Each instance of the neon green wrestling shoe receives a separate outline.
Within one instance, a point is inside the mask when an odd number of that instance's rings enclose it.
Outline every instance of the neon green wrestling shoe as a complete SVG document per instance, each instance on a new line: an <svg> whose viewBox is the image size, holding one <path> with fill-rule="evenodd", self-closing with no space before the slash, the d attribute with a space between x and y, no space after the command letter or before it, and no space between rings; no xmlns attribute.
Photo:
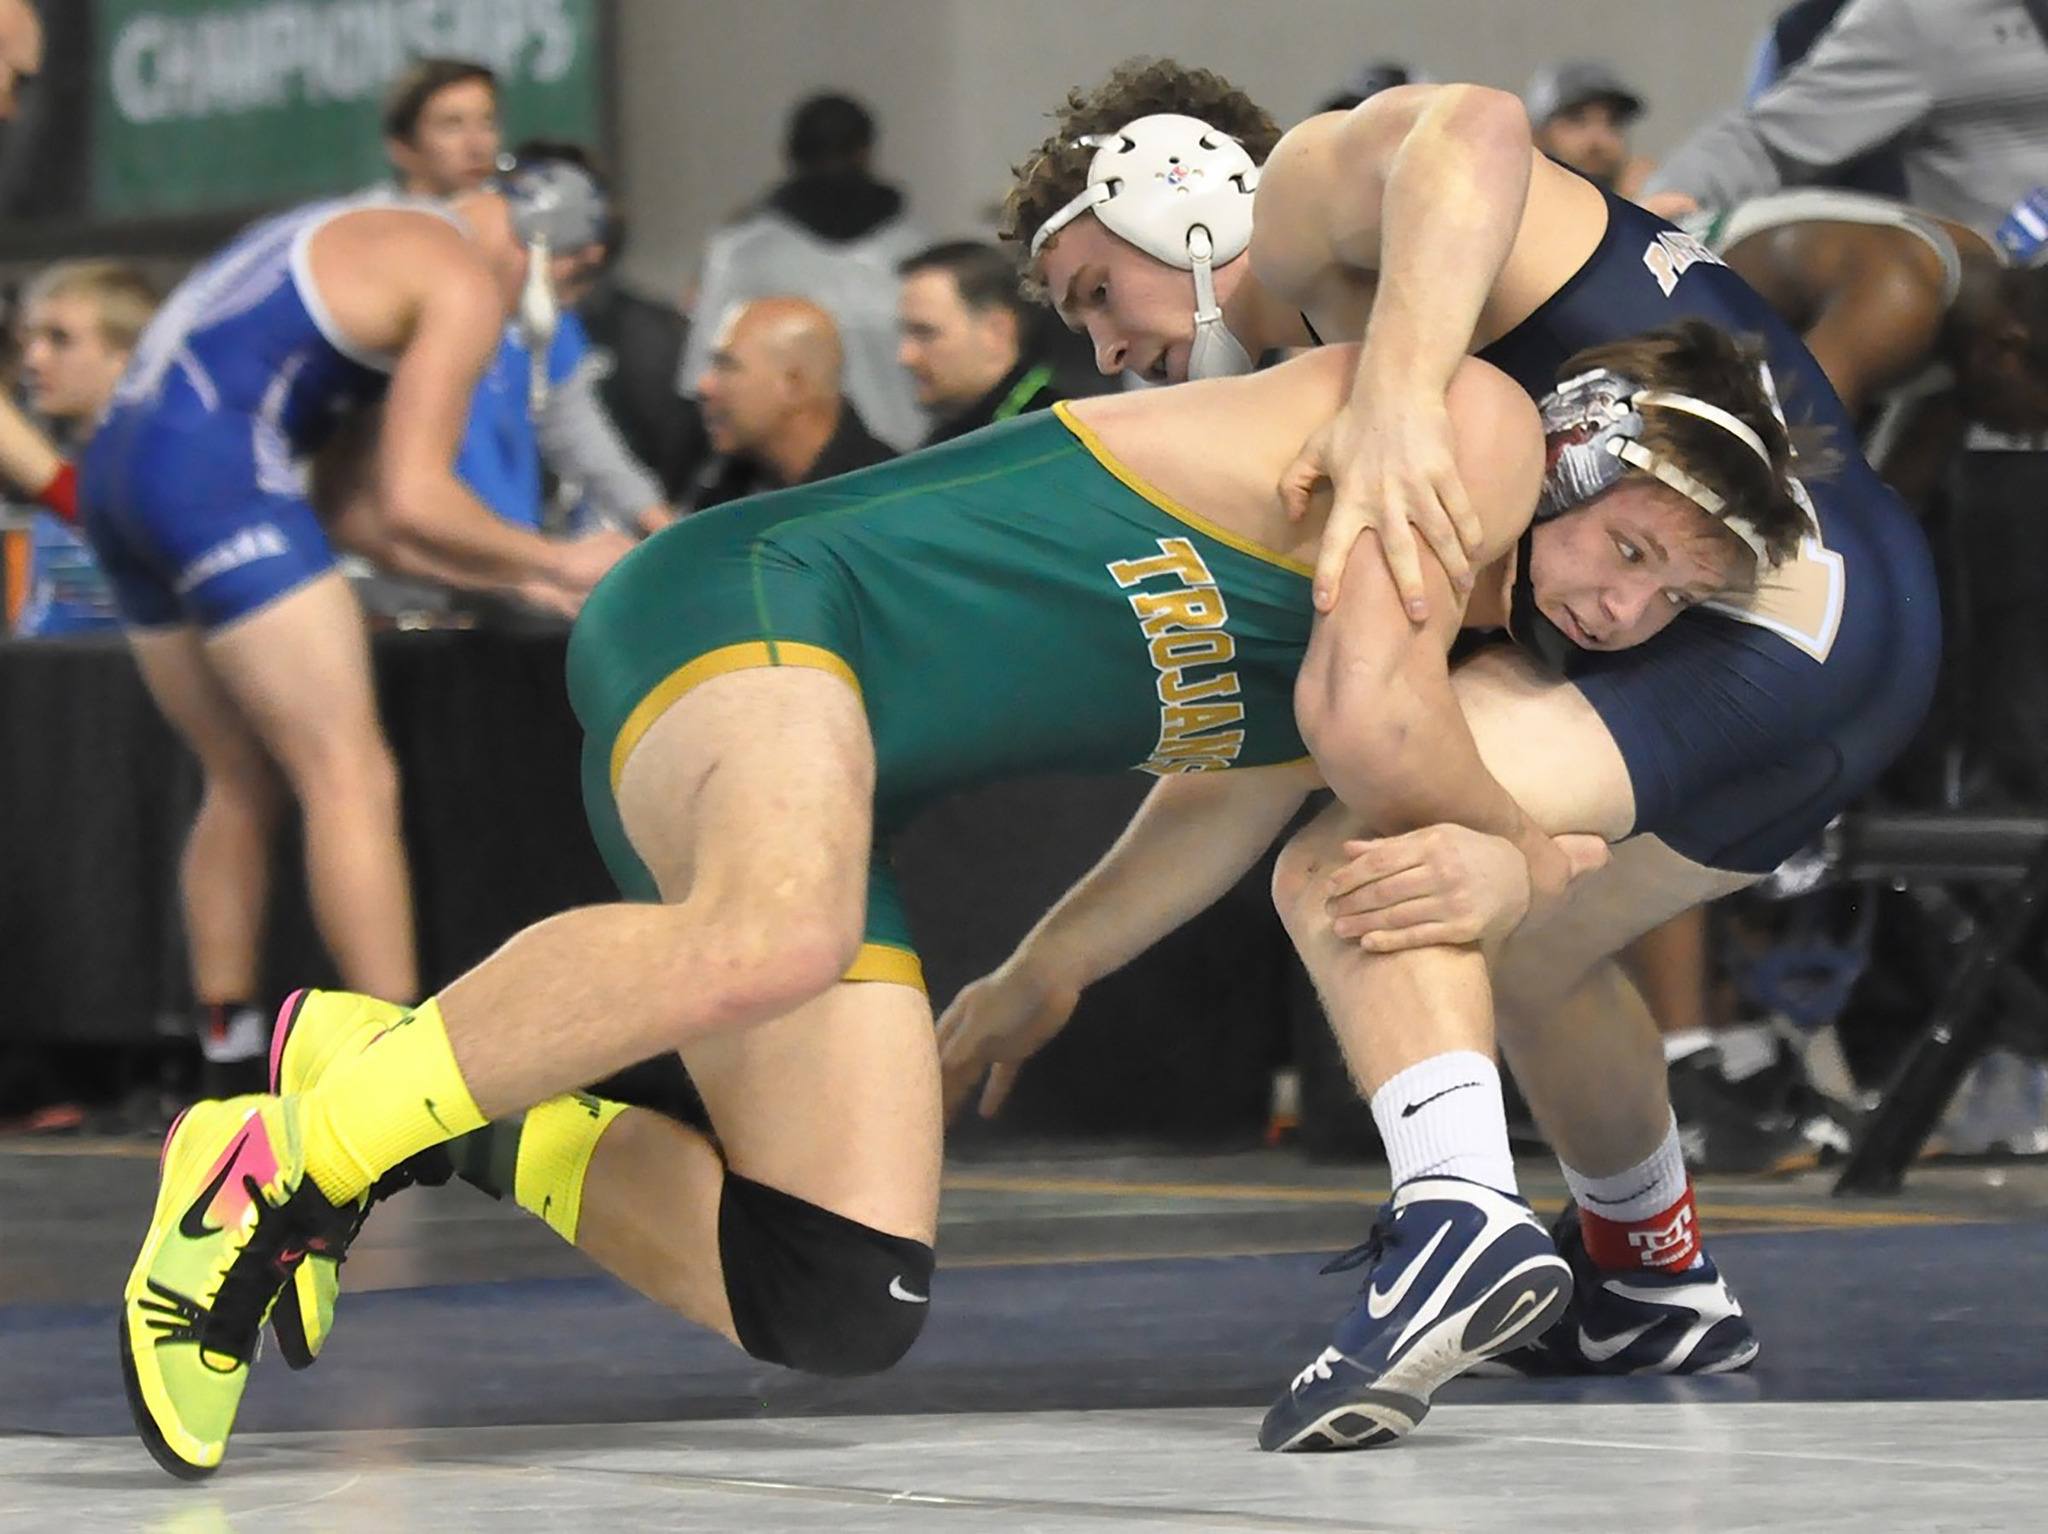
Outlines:
<svg viewBox="0 0 2048 1534"><path fill-rule="evenodd" d="M330 1203L304 1173L296 1104L271 1096L196 1103L173 1123L162 1148L159 1192L149 1230L124 1289L118 1343L129 1405L139 1434L156 1461L174 1476L196 1480L216 1470L223 1456L263 1325L280 1291L307 1252L327 1249L349 1229L355 1215Z"/></svg>
<svg viewBox="0 0 2048 1534"><path fill-rule="evenodd" d="M288 997L276 1018L270 1052L270 1086L273 1093L292 1097L311 1088L333 1063L353 1055L406 1014L406 1008L356 993L302 989ZM416 1182L439 1186L452 1172L446 1153L437 1148L414 1157L383 1176L355 1211L349 1229L329 1253L309 1253L293 1274L291 1284L271 1314L271 1327L281 1355L295 1371L315 1363L331 1332L339 1288L339 1268L374 1204Z"/></svg>

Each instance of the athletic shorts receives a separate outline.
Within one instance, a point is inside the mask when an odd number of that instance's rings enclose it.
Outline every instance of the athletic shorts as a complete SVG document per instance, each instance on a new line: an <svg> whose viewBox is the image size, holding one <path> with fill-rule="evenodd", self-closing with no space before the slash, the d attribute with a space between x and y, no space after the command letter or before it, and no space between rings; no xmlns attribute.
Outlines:
<svg viewBox="0 0 2048 1534"><path fill-rule="evenodd" d="M116 407L92 438L80 460L81 525L108 579L124 623L140 629L190 625L209 630L232 624L335 567L335 555L284 448L266 443L264 425L244 413L209 409L176 373L166 378L157 397Z"/></svg>

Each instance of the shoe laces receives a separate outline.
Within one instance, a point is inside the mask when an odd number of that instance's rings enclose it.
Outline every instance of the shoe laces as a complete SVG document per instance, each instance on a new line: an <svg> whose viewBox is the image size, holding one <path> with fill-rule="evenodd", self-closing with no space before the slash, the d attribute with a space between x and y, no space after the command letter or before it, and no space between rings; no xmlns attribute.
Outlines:
<svg viewBox="0 0 2048 1534"><path fill-rule="evenodd" d="M1390 1201L1378 1210L1366 1240L1333 1258L1320 1269L1320 1274L1327 1275L1368 1267L1366 1283L1370 1283L1370 1268L1397 1245L1401 1239L1397 1223L1397 1211Z"/></svg>
<svg viewBox="0 0 2048 1534"><path fill-rule="evenodd" d="M346 1228L321 1255L329 1257L338 1267L346 1261L353 1243L376 1205L414 1186L442 1186L453 1176L453 1166L437 1146L433 1151L419 1153L385 1172L372 1187L366 1197L351 1207Z"/></svg>
<svg viewBox="0 0 2048 1534"><path fill-rule="evenodd" d="M307 1178L282 1198L273 1201L253 1176L243 1177L254 1218L243 1225L244 1239L230 1246L217 1271L220 1275L203 1319L196 1325L195 1338L204 1352L229 1356L246 1365L254 1359L261 1327L282 1287L309 1252L330 1253L351 1229L354 1211L334 1207Z"/></svg>

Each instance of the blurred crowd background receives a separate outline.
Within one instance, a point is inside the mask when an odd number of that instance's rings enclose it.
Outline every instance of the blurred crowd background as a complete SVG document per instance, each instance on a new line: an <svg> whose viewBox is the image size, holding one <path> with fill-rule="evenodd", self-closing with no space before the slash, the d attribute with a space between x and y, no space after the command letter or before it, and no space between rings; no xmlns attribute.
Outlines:
<svg viewBox="0 0 2048 1534"><path fill-rule="evenodd" d="M45 65L0 141L0 250L9 391L64 449L88 433L154 304L187 266L260 211L381 183L444 198L516 165L574 165L609 206L545 357L508 342L477 397L462 473L500 516L554 534L607 523L636 533L751 492L822 478L1079 393L1127 386L1016 289L1015 254L992 236L1010 165L1041 138L1049 111L1130 55L1168 56L1223 72L1286 123L1408 81L1477 80L1521 93L1545 153L1676 218L1726 252L1752 236L1758 272L1799 259L1773 233L1805 220L1915 228L1951 260L2030 268L2048 225L2048 54L2036 5L1958 0L1726 0L1720 4L1465 0L1038 0L45 0ZM136 695L105 588L76 534L23 497L4 525L8 643L1 652L0 1118L21 1134L148 1128L182 1094L248 1067L256 1047L213 1018L195 1032L171 886L192 774ZM1751 900L1641 957L1665 1024L1689 1153L1707 1170L1780 1170L1841 1153L1927 1006L1951 947L1911 905L1851 891L1783 905ZM573 726L559 700L559 628L533 614L363 572L364 602L389 631L378 664L405 785L427 982L439 981L530 917L603 892L573 796ZM1923 744L1886 787L1888 803L2038 814L2048 798L2048 568L2038 419L2018 406L1965 409L1893 475L1924 512L1949 570L1952 686ZM1211 915L1234 970L1224 993L1188 970L1189 947L1123 979L1099 1011L1166 1015L1188 994L1214 1002L1195 1058L1139 1064L1145 1033L1079 1030L1052 1052L1013 1117L1019 1133L1157 1132L1192 1141L1289 1135L1332 1155L1370 1149L1314 1010L1255 889ZM1136 790L1058 787L948 812L902 850L940 1004L1107 840ZM2021 1017L1950 1116L1950 1149L2028 1154L2048 1148L2037 1042ZM1964 395L1945 308L1904 376L1870 375L1873 430L1903 382ZM1870 203L1738 222L1743 209L1791 185L1849 189ZM273 938L274 970L317 980L322 959L288 900ZM2024 367L2048 381L2048 306L2014 309ZM1787 280L1786 317L1818 324L1815 296Z"/></svg>

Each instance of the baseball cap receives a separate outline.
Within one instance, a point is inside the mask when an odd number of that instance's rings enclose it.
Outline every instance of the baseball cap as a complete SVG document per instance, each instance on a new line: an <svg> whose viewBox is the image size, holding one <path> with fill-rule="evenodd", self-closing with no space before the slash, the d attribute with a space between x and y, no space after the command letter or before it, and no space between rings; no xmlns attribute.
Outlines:
<svg viewBox="0 0 2048 1534"><path fill-rule="evenodd" d="M1322 110L1347 109L1388 89L1404 85L1430 83L1430 77L1395 59L1381 58L1364 62L1323 102Z"/></svg>
<svg viewBox="0 0 2048 1534"><path fill-rule="evenodd" d="M1625 84L1611 66L1600 60L1566 60L1544 67L1533 76L1524 94L1524 102L1532 125L1539 127L1564 111L1601 99L1613 104L1618 121L1625 124L1641 114L1644 104L1641 98Z"/></svg>

